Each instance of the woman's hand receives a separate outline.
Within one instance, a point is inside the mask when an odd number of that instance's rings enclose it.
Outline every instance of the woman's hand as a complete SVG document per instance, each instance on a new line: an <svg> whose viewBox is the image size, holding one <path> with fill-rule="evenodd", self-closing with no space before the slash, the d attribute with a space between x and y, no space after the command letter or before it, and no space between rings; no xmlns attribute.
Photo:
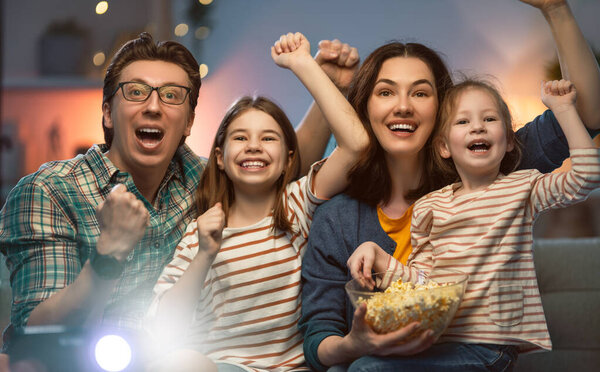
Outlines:
<svg viewBox="0 0 600 372"><path fill-rule="evenodd" d="M432 330L426 330L420 335L406 342L409 337L420 331L420 324L416 322L410 324L396 331L385 334L379 334L372 330L365 318L367 307L363 302L355 311L351 331L345 338L350 344L351 349L360 350L360 356L366 355L387 356L407 356L416 354L429 348L435 341Z"/></svg>
<svg viewBox="0 0 600 372"><path fill-rule="evenodd" d="M315 56L315 60L340 91L346 93L350 85L359 66L360 59L357 49L336 39L332 40L323 40L319 42L319 50Z"/></svg>
<svg viewBox="0 0 600 372"><path fill-rule="evenodd" d="M519 0L522 2L530 5L539 9L544 12L546 12L558 7L567 5L567 4L566 0Z"/></svg>

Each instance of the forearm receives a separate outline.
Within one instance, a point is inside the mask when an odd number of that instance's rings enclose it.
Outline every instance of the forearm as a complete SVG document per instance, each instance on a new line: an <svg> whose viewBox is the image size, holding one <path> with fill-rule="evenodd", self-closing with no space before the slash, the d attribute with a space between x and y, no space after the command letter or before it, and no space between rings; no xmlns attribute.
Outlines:
<svg viewBox="0 0 600 372"><path fill-rule="evenodd" d="M180 329L190 324L197 305L209 270L214 259L207 256L204 252L200 251L192 261L181 276L173 286L163 294L159 302L156 316L157 320L165 326L168 324L169 328Z"/></svg>
<svg viewBox="0 0 600 372"><path fill-rule="evenodd" d="M308 56L306 58L298 59L290 68L302 82L312 95L329 125L331 131L335 137L339 148L344 150L359 153L367 144L367 137L363 127L358 118L354 110L350 104L325 73L313 59Z"/></svg>
<svg viewBox="0 0 600 372"><path fill-rule="evenodd" d="M576 109L572 106L571 108L559 111L555 111L554 113L565 135L570 149L594 148L595 144L585 128L585 127L580 118Z"/></svg>
<svg viewBox="0 0 600 372"><path fill-rule="evenodd" d="M349 363L357 359L365 354L359 345L352 343L347 334L345 337L335 336L330 336L326 338L319 344L318 353L319 361L324 365L330 367L336 365Z"/></svg>
<svg viewBox="0 0 600 372"><path fill-rule="evenodd" d="M105 280L97 276L90 264L87 260L75 281L70 284L66 287L57 292L34 308L29 317L27 324L29 326L38 325L61 324L75 326L79 326L97 320L99 316L102 312L117 280Z"/></svg>
<svg viewBox="0 0 600 372"><path fill-rule="evenodd" d="M600 129L600 92L600 70L594 54L586 41L570 9L566 2L542 11L552 32L556 45L563 78L573 82L578 91L577 108L584 124L591 129Z"/></svg>
<svg viewBox="0 0 600 372"><path fill-rule="evenodd" d="M296 129L296 133L298 141L298 146L301 157L301 175L305 175L309 172L311 165L322 158L327 146L331 133L329 126L317 104L314 101L310 106L302 121Z"/></svg>

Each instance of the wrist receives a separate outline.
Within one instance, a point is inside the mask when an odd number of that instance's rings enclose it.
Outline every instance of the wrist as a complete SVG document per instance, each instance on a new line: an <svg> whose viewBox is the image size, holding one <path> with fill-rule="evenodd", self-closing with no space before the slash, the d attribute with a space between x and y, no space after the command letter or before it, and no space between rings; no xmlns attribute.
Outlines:
<svg viewBox="0 0 600 372"><path fill-rule="evenodd" d="M93 249L90 254L89 261L91 267L95 274L100 278L106 280L114 280L119 278L124 270L124 260L120 260L113 255L108 254L104 255L98 252L97 249Z"/></svg>
<svg viewBox="0 0 600 372"><path fill-rule="evenodd" d="M567 2L564 2L555 4L551 4L545 7L540 9L544 16L549 22L571 14L570 8Z"/></svg>

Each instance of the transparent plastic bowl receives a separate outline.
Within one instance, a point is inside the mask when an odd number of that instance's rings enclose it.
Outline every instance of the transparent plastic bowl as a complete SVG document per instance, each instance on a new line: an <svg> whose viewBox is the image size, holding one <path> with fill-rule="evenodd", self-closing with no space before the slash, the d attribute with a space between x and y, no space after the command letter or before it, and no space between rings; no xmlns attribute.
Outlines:
<svg viewBox="0 0 600 372"><path fill-rule="evenodd" d="M453 318L462 300L469 275L459 271L446 269L435 269L430 274L419 277L415 283L418 289L388 293L384 292L386 288L377 288L371 289L362 286L358 280L354 279L348 282L345 286L346 291L355 309L360 303L367 302L366 320L376 332L382 334L394 331L416 321L421 322L420 331L412 334L410 338L415 337L426 330L431 329L434 333L434 337L439 337L444 331ZM433 281L441 286L424 289L418 288L420 284L425 285ZM378 285L386 272L373 274L373 278ZM399 277L395 277L391 282L393 287Z"/></svg>

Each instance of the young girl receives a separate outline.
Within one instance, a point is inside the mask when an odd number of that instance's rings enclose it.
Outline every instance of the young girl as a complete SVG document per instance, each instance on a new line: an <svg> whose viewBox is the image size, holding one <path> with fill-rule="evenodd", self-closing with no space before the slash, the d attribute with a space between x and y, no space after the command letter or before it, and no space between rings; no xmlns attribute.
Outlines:
<svg viewBox="0 0 600 372"><path fill-rule="evenodd" d="M455 268L470 275L465 295L456 316L440 339L447 343L439 343L415 358L398 359L395 366L399 368L415 366L425 369L433 365L464 370L474 362L482 367L489 356L506 366L515 361L518 352L551 348L534 269L532 246L532 231L534 219L543 210L565 206L582 200L595 188L600 186L600 152L594 145L574 107L576 93L571 83L563 80L543 83L542 100L554 113L568 139L573 169L566 173L542 175L536 169L511 172L519 161L519 151L511 125L511 118L507 106L495 89L486 83L468 80L450 89L440 109L440 128L434 135L434 144L440 166L460 177L460 181L426 195L414 204L411 230L413 250L405 267L373 242L363 243L350 258L348 265L353 276L372 286L371 267L376 271L394 270L396 278L384 278L384 283L399 277L406 281L423 271L427 273L438 268Z"/></svg>
<svg viewBox="0 0 600 372"><path fill-rule="evenodd" d="M200 216L191 224L177 248L172 262L168 264L155 287L156 300L151 312L161 335L173 343L178 336L176 346L195 349L223 365L230 364L243 369L279 371L294 369L304 364L302 337L297 328L300 311L300 268L313 213L318 204L343 190L347 184L346 173L366 144L366 134L353 109L310 55L310 44L300 33L283 35L272 48L272 58L279 66L291 69L310 91L329 123L339 146L329 158L313 166L308 176L297 180L300 164L295 131L284 113L274 102L262 97L244 97L237 101L227 112L217 132L206 167L197 192L197 200Z"/></svg>

